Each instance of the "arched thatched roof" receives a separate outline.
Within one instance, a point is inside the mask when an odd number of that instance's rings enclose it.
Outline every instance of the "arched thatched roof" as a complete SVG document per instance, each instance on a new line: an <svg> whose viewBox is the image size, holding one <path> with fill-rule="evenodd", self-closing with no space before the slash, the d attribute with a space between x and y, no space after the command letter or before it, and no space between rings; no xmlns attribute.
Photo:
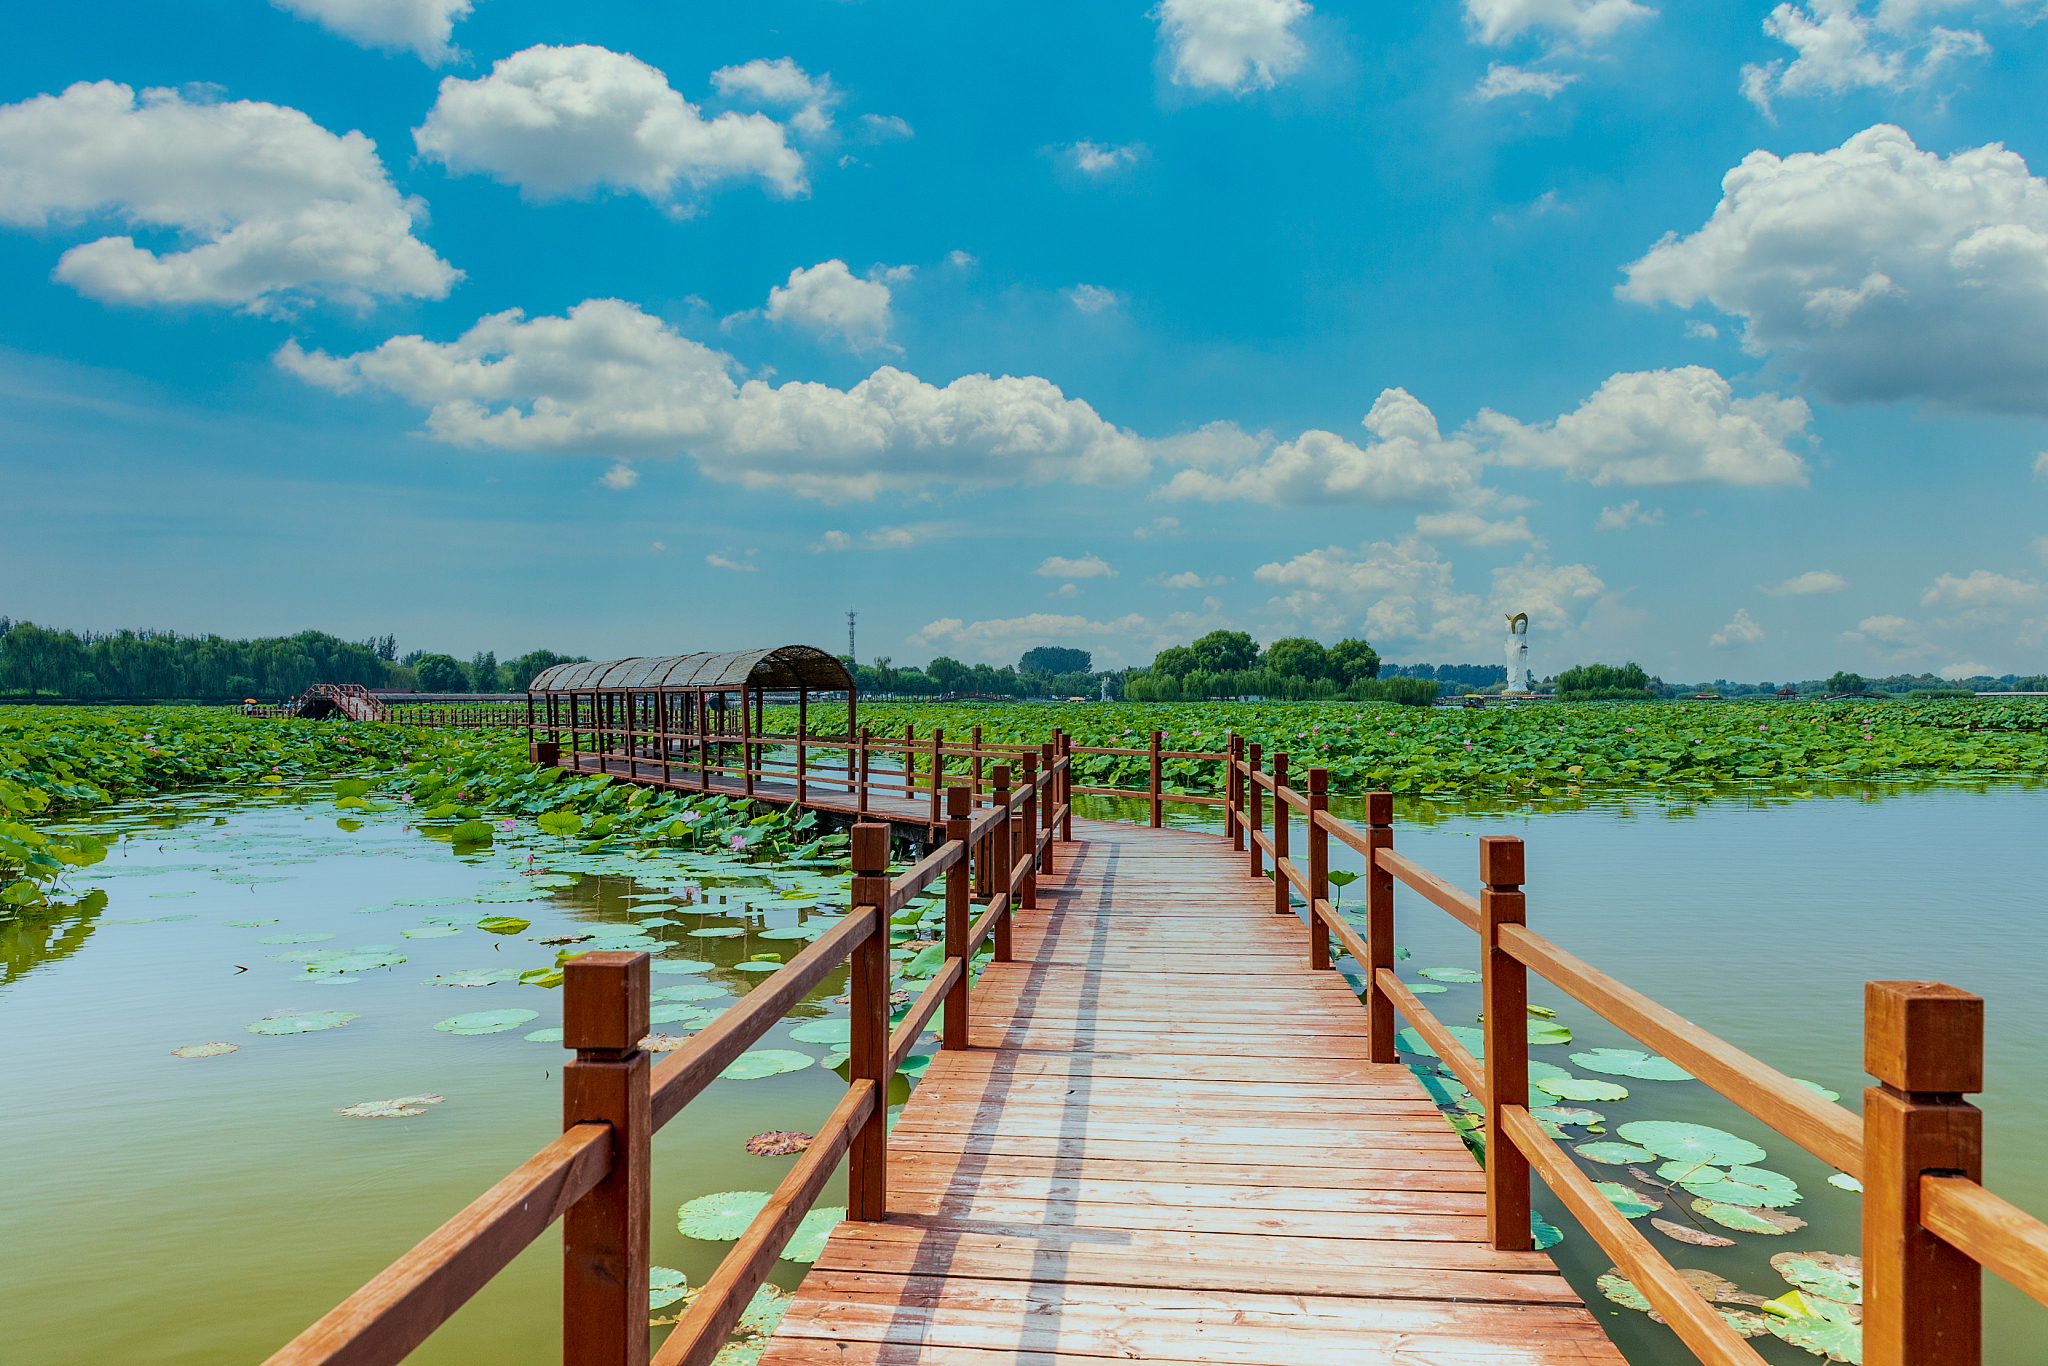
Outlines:
<svg viewBox="0 0 2048 1366"><path fill-rule="evenodd" d="M849 691L856 685L848 669L836 656L814 647L797 645L776 648L715 654L703 653L672 657L638 657L619 660L554 665L534 677L527 689L533 693L680 689L806 688L815 691Z"/></svg>

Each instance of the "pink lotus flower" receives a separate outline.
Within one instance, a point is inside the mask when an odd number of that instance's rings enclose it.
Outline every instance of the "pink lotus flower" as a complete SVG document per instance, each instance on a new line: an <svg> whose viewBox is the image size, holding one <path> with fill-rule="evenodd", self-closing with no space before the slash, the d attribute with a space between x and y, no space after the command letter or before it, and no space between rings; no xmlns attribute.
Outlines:
<svg viewBox="0 0 2048 1366"><path fill-rule="evenodd" d="M743 835L736 834L730 837L730 847L735 852L742 850L745 846L745 839Z"/></svg>
<svg viewBox="0 0 2048 1366"><path fill-rule="evenodd" d="M498 825L501 830L510 831L516 829L516 822L512 819L507 818L500 821Z"/></svg>

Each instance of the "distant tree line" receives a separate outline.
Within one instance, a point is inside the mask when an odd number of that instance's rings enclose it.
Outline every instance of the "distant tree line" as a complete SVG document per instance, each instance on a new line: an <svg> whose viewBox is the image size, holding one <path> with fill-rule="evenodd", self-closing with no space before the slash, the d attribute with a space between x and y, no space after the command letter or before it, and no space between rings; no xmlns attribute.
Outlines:
<svg viewBox="0 0 2048 1366"><path fill-rule="evenodd" d="M501 666L492 651L478 654L467 665L447 656L416 651L399 659L392 634L353 643L313 630L283 637L240 639L152 630L78 631L50 628L0 617L0 695L77 699L186 700L280 699L298 694L314 682L355 683L365 687L454 692L520 691L541 668L573 658L539 649Z"/></svg>

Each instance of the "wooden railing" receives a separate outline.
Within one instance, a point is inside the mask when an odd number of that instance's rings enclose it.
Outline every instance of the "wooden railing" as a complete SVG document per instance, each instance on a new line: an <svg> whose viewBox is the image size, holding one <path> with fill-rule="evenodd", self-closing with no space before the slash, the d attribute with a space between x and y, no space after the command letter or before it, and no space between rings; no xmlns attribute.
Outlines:
<svg viewBox="0 0 2048 1366"><path fill-rule="evenodd" d="M1007 764L993 769L991 804L976 815L968 787L946 789L945 843L892 881L887 877L890 834L886 823L853 826L850 910L841 920L657 1067L642 1046L649 1022L649 956L643 952L593 951L569 960L564 968L564 1044L576 1053L563 1072L563 1133L269 1358L266 1366L387 1366L399 1362L559 1218L564 1224L562 1361L568 1366L648 1366L650 1138L839 966L850 962L849 1086L808 1147L652 1357L653 1366L705 1366L725 1342L765 1275L843 1157L849 1161L848 1219L878 1221L887 1211L887 1085L942 1004L941 1048L966 1048L973 960L986 941L996 961L1009 961L1013 914L1035 907L1037 873L1051 868L1055 836L1068 813L1058 791L1063 767L1029 775L1013 789ZM891 1031L890 918L939 879L944 878L943 963Z"/></svg>
<svg viewBox="0 0 2048 1366"><path fill-rule="evenodd" d="M1529 1112L1527 976L1531 970L1805 1150L1862 1182L1863 1360L1869 1366L1974 1366L1981 1360L1981 1266L2048 1304L2048 1226L1981 1186L1982 1114L1962 1097L1983 1089L1983 1001L1937 982L1866 982L1864 1069L1880 1083L1866 1090L1860 1117L1718 1038L1527 929L1523 843L1514 837L1483 837L1479 844L1479 893L1467 893L1394 851L1391 793L1367 793L1363 831L1329 812L1327 770L1310 768L1303 792L1290 787L1286 754L1262 772L1258 747L1230 738L1226 828L1255 877L1272 860L1275 912L1292 914L1291 889L1306 902L1312 968L1332 967L1332 936L1361 968L1371 1061L1396 1062L1395 1015L1400 1013L1483 1106L1486 1204L1490 1242L1501 1251L1531 1250L1530 1176L1539 1176L1699 1359L1710 1366L1762 1366L1763 1359L1611 1203ZM1397 880L1479 935L1484 1058L1474 1058L1394 974L1394 893ZM1333 838L1366 859L1367 908L1363 935L1329 901L1329 844ZM1291 849L1292 817L1299 816L1306 848L1300 858Z"/></svg>

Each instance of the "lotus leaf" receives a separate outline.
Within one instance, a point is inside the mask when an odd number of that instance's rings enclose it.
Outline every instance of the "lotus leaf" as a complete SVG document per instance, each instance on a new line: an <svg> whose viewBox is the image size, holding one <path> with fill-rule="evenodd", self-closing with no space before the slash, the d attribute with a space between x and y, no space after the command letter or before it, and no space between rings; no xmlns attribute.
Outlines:
<svg viewBox="0 0 2048 1366"><path fill-rule="evenodd" d="M790 1036L793 1040L822 1045L849 1043L851 1022L847 1019L821 1019L804 1022L790 1029Z"/></svg>
<svg viewBox="0 0 2048 1366"><path fill-rule="evenodd" d="M222 922L224 926L238 928L254 928L279 923L274 919L268 920L234 920Z"/></svg>
<svg viewBox="0 0 2048 1366"><path fill-rule="evenodd" d="M291 1012L264 1018L246 1027L248 1032L264 1035L283 1035L312 1032L342 1027L359 1017L357 1013L329 1011L325 1012Z"/></svg>
<svg viewBox="0 0 2048 1366"><path fill-rule="evenodd" d="M1420 968L1419 975L1440 982L1461 984L1476 983L1482 980L1481 974L1470 969L1450 967Z"/></svg>
<svg viewBox="0 0 2048 1366"><path fill-rule="evenodd" d="M1742 1206L1781 1209L1799 1203L1802 1198L1792 1180L1778 1173L1748 1166L1737 1166L1724 1173L1710 1167L1701 1169L1699 1175L1678 1182L1694 1195L1718 1202Z"/></svg>
<svg viewBox="0 0 2048 1366"><path fill-rule="evenodd" d="M1662 1208L1662 1203L1627 1186L1611 1182L1594 1182L1595 1187L1620 1214L1629 1219L1638 1218Z"/></svg>
<svg viewBox="0 0 2048 1366"><path fill-rule="evenodd" d="M518 934L530 927L531 921L511 916L487 916L477 922L477 928L493 934L506 935Z"/></svg>
<svg viewBox="0 0 2048 1366"><path fill-rule="evenodd" d="M1695 1246L1716 1247L1730 1247L1736 1245L1736 1241L1689 1226L1662 1219L1653 1218L1650 1222L1651 1226L1672 1239Z"/></svg>
<svg viewBox="0 0 2048 1366"><path fill-rule="evenodd" d="M522 984L549 989L561 986L564 980L564 974L560 968L542 968L521 971L516 979Z"/></svg>
<svg viewBox="0 0 2048 1366"><path fill-rule="evenodd" d="M716 965L712 962L700 960L677 959L675 960L657 960L651 963L650 967L653 972L672 975L695 974L713 970Z"/></svg>
<svg viewBox="0 0 2048 1366"><path fill-rule="evenodd" d="M267 944L290 944L320 942L335 939L336 934L324 932L299 932L273 935L259 938L258 943Z"/></svg>
<svg viewBox="0 0 2048 1366"><path fill-rule="evenodd" d="M596 938L585 944L585 951L631 952L637 951L660 952L668 946L666 942L657 938L642 936L627 937L608 936Z"/></svg>
<svg viewBox="0 0 2048 1366"><path fill-rule="evenodd" d="M341 974L393 967L407 962L406 956L397 952L379 953L358 952L353 954L342 955L308 964L307 970L313 972Z"/></svg>
<svg viewBox="0 0 2048 1366"><path fill-rule="evenodd" d="M747 933L743 928L718 927L694 929L687 932L690 937L709 938L722 938L737 937Z"/></svg>
<svg viewBox="0 0 2048 1366"><path fill-rule="evenodd" d="M743 961L731 964L731 970L750 973L772 973L780 969L782 965L778 962Z"/></svg>
<svg viewBox="0 0 2048 1366"><path fill-rule="evenodd" d="M454 826L448 833L451 840L458 843L481 843L490 842L494 836L494 827L488 822L481 820L468 820Z"/></svg>
<svg viewBox="0 0 2048 1366"><path fill-rule="evenodd" d="M719 1075L721 1079L744 1080L759 1079L814 1066L815 1060L811 1055L790 1050L765 1049L745 1052L725 1068Z"/></svg>
<svg viewBox="0 0 2048 1366"><path fill-rule="evenodd" d="M1560 1124L1583 1125L1602 1124L1606 1117L1598 1112L1572 1107L1544 1106L1532 1108L1531 1114L1539 1118L1546 1118Z"/></svg>
<svg viewBox="0 0 2048 1366"><path fill-rule="evenodd" d="M713 1356L711 1366L759 1366L769 1341L767 1337L753 1337L737 1342L726 1342Z"/></svg>
<svg viewBox="0 0 2048 1366"><path fill-rule="evenodd" d="M789 1293L772 1284L763 1284L757 1290L736 1325L735 1332L762 1337L772 1333L787 1311L792 1298Z"/></svg>
<svg viewBox="0 0 2048 1366"><path fill-rule="evenodd" d="M1788 1252L1774 1255L1769 1262L1789 1284L1806 1294L1845 1304L1861 1304L1863 1271L1860 1257L1820 1252L1806 1253Z"/></svg>
<svg viewBox="0 0 2048 1366"><path fill-rule="evenodd" d="M1530 1218L1531 1229L1535 1250L1546 1250L1557 1245L1563 1241L1563 1233L1538 1215L1532 1212Z"/></svg>
<svg viewBox="0 0 2048 1366"><path fill-rule="evenodd" d="M1628 1089L1616 1083L1586 1078L1563 1077L1532 1079L1530 1085L1534 1089L1561 1100L1613 1102L1626 1099L1629 1094Z"/></svg>
<svg viewBox="0 0 2048 1366"><path fill-rule="evenodd" d="M396 906L419 907L442 906L462 904L467 898L448 896L415 896L394 898L392 904Z"/></svg>
<svg viewBox="0 0 2048 1366"><path fill-rule="evenodd" d="M1410 982L1403 982L1410 992L1417 995L1438 994L1448 993L1448 987L1428 982Z"/></svg>
<svg viewBox="0 0 2048 1366"><path fill-rule="evenodd" d="M820 1060L820 1067L826 1070L834 1070L847 1065L850 1061L850 1052L836 1051Z"/></svg>
<svg viewBox="0 0 2048 1366"><path fill-rule="evenodd" d="M497 1033L516 1028L538 1017L539 1012L519 1009L502 1009L462 1014L439 1021L433 1026L436 1030L459 1035L479 1035Z"/></svg>
<svg viewBox="0 0 2048 1366"><path fill-rule="evenodd" d="M931 1061L931 1053L919 1054L914 1053L907 1056L897 1070L897 1074L920 1079Z"/></svg>
<svg viewBox="0 0 2048 1366"><path fill-rule="evenodd" d="M727 1191L696 1198L683 1204L678 1211L678 1230L687 1237L710 1241L735 1241L765 1206L769 1197L768 1192L750 1191Z"/></svg>
<svg viewBox="0 0 2048 1366"><path fill-rule="evenodd" d="M634 938L643 937L639 926L632 924L601 923L597 924L587 924L581 927L590 937L599 939L614 938Z"/></svg>
<svg viewBox="0 0 2048 1366"><path fill-rule="evenodd" d="M699 1007L683 1004L663 1004L651 1008L648 1016L650 1024L684 1023L699 1023L712 1018L712 1013Z"/></svg>
<svg viewBox="0 0 2048 1366"><path fill-rule="evenodd" d="M649 1270L649 1295L648 1306L650 1310L663 1308L685 1297L688 1290L687 1278L681 1271L653 1265Z"/></svg>
<svg viewBox="0 0 2048 1366"><path fill-rule="evenodd" d="M1835 1101L1840 1099L1840 1093L1809 1080L1793 1078L1796 1083L1813 1091L1827 1101Z"/></svg>
<svg viewBox="0 0 2048 1366"><path fill-rule="evenodd" d="M1624 1307L1645 1313L1650 1312L1652 1307L1646 1297L1615 1267L1596 1278L1596 1285L1605 1297L1611 1301Z"/></svg>
<svg viewBox="0 0 2048 1366"><path fill-rule="evenodd" d="M211 1042L206 1044L184 1046L170 1051L172 1056L183 1058L194 1058L216 1056L238 1051L238 1045L225 1042Z"/></svg>
<svg viewBox="0 0 2048 1366"><path fill-rule="evenodd" d="M579 814L569 811L559 811L541 814L536 820L536 824L547 833L563 837L573 836L583 829L583 819Z"/></svg>
<svg viewBox="0 0 2048 1366"><path fill-rule="evenodd" d="M335 1113L350 1117L367 1118L390 1117L410 1117L425 1113L427 1107L444 1102L445 1097L437 1094L423 1094L384 1100L374 1100L336 1109Z"/></svg>
<svg viewBox="0 0 2048 1366"><path fill-rule="evenodd" d="M1814 1355L1838 1362L1860 1362L1862 1358L1862 1334L1860 1326L1847 1306L1816 1297L1807 1297L1796 1290L1765 1303L1766 1325L1773 1335Z"/></svg>
<svg viewBox="0 0 2048 1366"><path fill-rule="evenodd" d="M462 971L440 974L426 980L426 984L462 988L486 987L506 980L511 974L495 970L480 971Z"/></svg>
<svg viewBox="0 0 2048 1366"><path fill-rule="evenodd" d="M533 1031L523 1036L526 1041L556 1043L563 1042L565 1035L565 1030L561 1026Z"/></svg>
<svg viewBox="0 0 2048 1366"><path fill-rule="evenodd" d="M783 1260L801 1263L814 1263L821 1254L829 1236L838 1223L845 1219L846 1207L819 1207L812 1210L800 1221L789 1242L780 1254Z"/></svg>
<svg viewBox="0 0 2048 1366"><path fill-rule="evenodd" d="M1839 1189L1853 1193L1861 1193L1864 1189L1862 1183L1856 1178L1846 1173L1838 1172L1827 1178L1828 1184Z"/></svg>
<svg viewBox="0 0 2048 1366"><path fill-rule="evenodd" d="M727 994L722 987L707 983L693 983L654 989L650 994L650 999L658 1001L688 1001L713 999Z"/></svg>
<svg viewBox="0 0 2048 1366"><path fill-rule="evenodd" d="M1571 1042L1573 1032L1566 1026L1554 1023L1531 1020L1527 1026L1527 1042L1533 1046L1546 1046L1567 1044Z"/></svg>
<svg viewBox="0 0 2048 1366"><path fill-rule="evenodd" d="M1735 1231L1773 1235L1788 1233L1805 1226L1805 1220L1765 1208L1738 1206L1695 1198L1690 1205L1695 1212Z"/></svg>
<svg viewBox="0 0 2048 1366"><path fill-rule="evenodd" d="M1591 1142L1576 1145L1574 1151L1591 1160L1602 1164L1624 1166L1632 1163L1649 1161L1653 1155L1647 1151L1628 1144L1612 1142Z"/></svg>
<svg viewBox="0 0 2048 1366"><path fill-rule="evenodd" d="M1464 1096L1469 1095L1469 1091L1458 1081L1441 1077L1433 1072L1418 1068L1411 1068L1419 1083L1431 1100L1441 1107L1454 1105ZM792 1031L793 1037L798 1036Z"/></svg>
<svg viewBox="0 0 2048 1366"><path fill-rule="evenodd" d="M1573 1063L1586 1070L1607 1075L1625 1076L1640 1079L1675 1080L1692 1080L1692 1076L1664 1058L1634 1050L1607 1048L1596 1048L1589 1052L1570 1054Z"/></svg>
<svg viewBox="0 0 2048 1366"><path fill-rule="evenodd" d="M466 911L462 912L438 912L420 916L422 924L448 926L474 926L490 916L483 912Z"/></svg>
<svg viewBox="0 0 2048 1366"><path fill-rule="evenodd" d="M1568 1070L1551 1063L1532 1059L1527 1064L1527 1074L1531 1079L1540 1078L1566 1078L1572 1075Z"/></svg>
<svg viewBox="0 0 2048 1366"><path fill-rule="evenodd" d="M820 927L807 925L775 928L759 931L755 937L766 940L798 940L814 938L829 926Z"/></svg>
<svg viewBox="0 0 2048 1366"><path fill-rule="evenodd" d="M453 936L460 932L456 928L445 926L426 926L401 930L401 936L410 939L427 939Z"/></svg>
<svg viewBox="0 0 2048 1366"><path fill-rule="evenodd" d="M1635 1121L1619 1127L1618 1135L1667 1159L1731 1166L1751 1164L1765 1160L1766 1150L1723 1130L1695 1124L1666 1121Z"/></svg>

